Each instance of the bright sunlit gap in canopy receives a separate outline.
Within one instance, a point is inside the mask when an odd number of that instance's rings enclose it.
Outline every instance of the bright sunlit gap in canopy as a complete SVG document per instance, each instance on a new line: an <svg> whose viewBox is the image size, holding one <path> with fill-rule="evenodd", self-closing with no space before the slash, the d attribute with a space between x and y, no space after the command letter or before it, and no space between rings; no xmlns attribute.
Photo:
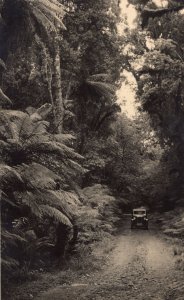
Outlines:
<svg viewBox="0 0 184 300"><path fill-rule="evenodd" d="M135 79L131 73L125 70L124 70L122 75L125 79L122 84L121 88L117 91L118 103L121 107L123 113L127 113L125 114L130 118L134 118L137 112L137 106L135 102L135 96L136 98L135 91L136 83ZM137 13L136 10L133 5L129 4L127 0L121 0L120 4L121 14L123 21L118 27L119 34L122 35L126 34L125 32L126 28L131 29L135 29L137 25L136 22Z"/></svg>
<svg viewBox="0 0 184 300"><path fill-rule="evenodd" d="M129 72L125 70L124 70L122 75L125 79L122 84L121 88L117 91L118 103L121 107L123 113L126 113L127 116L132 119L137 115L138 111L137 109L138 105L136 102L136 81L133 75ZM126 29L132 30L136 29L137 25L137 12L134 6L135 5L129 4L128 0L121 0L120 2L121 16L123 20L123 22L119 24L118 29L118 31L121 36L126 35ZM167 0L152 0L152 2L156 4L159 7L165 7L169 4ZM154 47L154 42L150 39L148 39L147 44L147 45L150 49Z"/></svg>

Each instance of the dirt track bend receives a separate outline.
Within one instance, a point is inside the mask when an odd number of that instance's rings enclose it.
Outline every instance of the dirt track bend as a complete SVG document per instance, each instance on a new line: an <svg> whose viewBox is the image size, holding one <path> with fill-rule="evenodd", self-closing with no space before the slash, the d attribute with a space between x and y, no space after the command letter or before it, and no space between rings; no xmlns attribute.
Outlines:
<svg viewBox="0 0 184 300"><path fill-rule="evenodd" d="M174 300L184 300L184 294L178 294L177 292L184 283L184 274L180 271L176 271L175 266L172 248L155 227L150 224L149 230L140 229L130 230L129 221L130 217L126 217L122 232L117 237L117 242L115 247L110 256L108 265L104 266L100 272L92 273L89 278L79 280L68 286L58 286L43 293L35 299L40 300L82 300L86 299L91 300L103 300L107 299L112 300Z"/></svg>

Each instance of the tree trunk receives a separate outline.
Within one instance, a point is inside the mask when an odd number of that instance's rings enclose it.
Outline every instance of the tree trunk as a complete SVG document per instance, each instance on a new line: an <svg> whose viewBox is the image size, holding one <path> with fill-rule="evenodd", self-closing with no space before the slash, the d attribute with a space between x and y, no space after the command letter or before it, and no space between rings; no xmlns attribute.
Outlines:
<svg viewBox="0 0 184 300"><path fill-rule="evenodd" d="M56 233L57 239L55 247L55 253L58 258L59 258L59 262L62 263L62 260L65 256L65 249L66 249L69 242L69 239L70 231L69 227L61 223L60 223L57 228Z"/></svg>
<svg viewBox="0 0 184 300"><path fill-rule="evenodd" d="M63 131L64 108L63 98L62 98L61 79L61 70L60 55L60 51L59 42L56 36L55 38L54 44L54 49L53 68L53 78L52 82L53 94L53 99L55 114L55 118L54 122L55 132L60 133Z"/></svg>

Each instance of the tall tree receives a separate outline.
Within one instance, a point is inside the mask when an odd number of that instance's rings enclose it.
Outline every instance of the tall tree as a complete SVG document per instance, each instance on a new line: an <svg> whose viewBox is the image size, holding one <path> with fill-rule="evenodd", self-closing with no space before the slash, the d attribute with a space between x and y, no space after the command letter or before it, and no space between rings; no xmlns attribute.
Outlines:
<svg viewBox="0 0 184 300"><path fill-rule="evenodd" d="M5 22L4 32L5 32L7 40L6 47L4 50L4 57L7 51L14 48L21 43L25 41L31 43L32 38L36 42L35 36L42 41L43 45L47 47L53 60L52 73L52 89L53 109L55 120L55 128L57 132L62 132L63 124L64 110L61 87L60 58L60 30L65 28L62 21L64 14L64 7L58 0L40 0L36 1L24 0L19 1L15 0L12 1L8 0L3 0L1 7L1 13L2 17Z"/></svg>
<svg viewBox="0 0 184 300"><path fill-rule="evenodd" d="M168 15L166 14L157 18L150 19L147 29L147 34L148 38L145 44L141 45L143 51L141 56L137 53L137 67L134 65L138 83L138 93L143 109L149 113L152 123L160 138L162 145L167 148L167 159L170 160L168 171L171 174L175 174L178 180L172 175L173 181L173 187L170 191L170 196L173 200L173 204L178 197L182 197L184 189L183 174L184 167L183 162L183 151L184 147L183 140L183 133L184 125L183 121L184 117L183 110L183 100L184 90L183 73L184 67L183 62L184 58L183 53L183 33L180 29L184 23L184 19L183 14L177 13L172 13ZM175 163L175 167L173 167L174 161ZM168 151L169 146L170 152Z"/></svg>
<svg viewBox="0 0 184 300"><path fill-rule="evenodd" d="M116 104L115 85L119 83L121 68L122 70L121 57L121 48L122 42L117 31L117 26L119 19L118 1L97 1L93 2L89 1L65 1L65 6L68 3L72 4L69 9L69 13L65 17L64 21L68 29L64 33L64 42L62 46L62 63L63 69L62 71L66 78L65 85L66 94L69 99L73 99L74 108L73 111L76 116L76 124L78 129L79 143L82 152L84 141L84 136L87 136L103 124L103 122L117 112L118 107ZM67 91L70 85L70 89L69 96Z"/></svg>

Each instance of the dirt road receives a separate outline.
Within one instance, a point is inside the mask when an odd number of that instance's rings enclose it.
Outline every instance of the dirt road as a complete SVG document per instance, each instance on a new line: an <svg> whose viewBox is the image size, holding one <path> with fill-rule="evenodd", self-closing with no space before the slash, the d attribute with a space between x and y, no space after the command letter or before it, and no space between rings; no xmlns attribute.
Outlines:
<svg viewBox="0 0 184 300"><path fill-rule="evenodd" d="M88 278L80 278L75 282L68 286L58 286L43 293L36 299L39 300L82 300L86 299L91 300L103 300L107 299L112 300L159 300L184 300L184 273L175 269L174 257L171 245L165 241L163 237L155 227L151 225L149 230L140 229L130 230L128 219L123 226L124 228L117 238L117 243L109 258L107 265L103 267L101 272L92 273Z"/></svg>

